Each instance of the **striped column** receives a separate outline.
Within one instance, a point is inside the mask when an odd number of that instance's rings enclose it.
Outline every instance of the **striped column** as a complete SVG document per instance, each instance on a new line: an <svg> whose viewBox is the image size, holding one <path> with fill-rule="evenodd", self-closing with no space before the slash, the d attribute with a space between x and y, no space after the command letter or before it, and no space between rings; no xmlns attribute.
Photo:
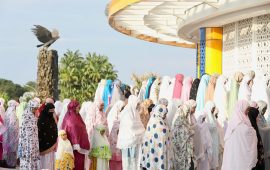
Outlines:
<svg viewBox="0 0 270 170"><path fill-rule="evenodd" d="M215 27L213 28L200 28L200 41L197 50L197 55L198 53L197 60L198 61L197 68L197 76L200 77L205 73L212 75L214 73L222 74L222 28L220 27Z"/></svg>

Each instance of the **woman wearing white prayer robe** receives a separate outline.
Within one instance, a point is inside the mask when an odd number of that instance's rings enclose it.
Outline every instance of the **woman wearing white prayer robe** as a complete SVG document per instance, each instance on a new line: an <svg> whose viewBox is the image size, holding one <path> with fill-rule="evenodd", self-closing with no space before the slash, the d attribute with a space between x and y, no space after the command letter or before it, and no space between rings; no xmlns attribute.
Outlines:
<svg viewBox="0 0 270 170"><path fill-rule="evenodd" d="M121 149L122 151L122 160L123 170L139 170L140 166L139 167L139 162L140 148L144 134L145 129L141 121L140 116L138 111L139 107L139 100L136 96L132 95L130 97L129 95L128 103L124 109L121 113L119 132L118 137L117 144L117 148Z"/></svg>
<svg viewBox="0 0 270 170"><path fill-rule="evenodd" d="M260 76L256 76L255 80L254 78L254 83L252 87L252 92L251 99L254 101L262 100L266 102L268 106L269 104L270 106L270 87L268 83L269 83L269 77L267 77L264 75L258 75ZM270 109L268 108L266 112L264 115L266 119L269 115L269 113Z"/></svg>
<svg viewBox="0 0 270 170"><path fill-rule="evenodd" d="M207 115L205 114L203 114L199 116L198 120L198 124L200 131L200 143L199 141L200 146L200 150L199 155L200 155L197 159L197 170L209 170L211 169L212 153L212 140L210 132L207 124L205 120ZM198 141L194 141L194 147L197 145L195 144L199 142ZM196 133L195 134L196 136Z"/></svg>
<svg viewBox="0 0 270 170"><path fill-rule="evenodd" d="M219 111L218 121L222 127L224 126L224 122L227 121L228 117L227 112L227 95L227 91L225 86L228 80L226 76L221 75L217 80L213 100L215 104Z"/></svg>
<svg viewBox="0 0 270 170"><path fill-rule="evenodd" d="M243 79L240 85L239 90L238 96L238 100L247 100L249 103L251 100L252 89L253 81L252 76L248 74L246 74Z"/></svg>
<svg viewBox="0 0 270 170"><path fill-rule="evenodd" d="M169 76L165 76L163 77L162 78L162 79L160 87L159 99L164 98L168 100L168 98L166 98L170 95L168 95L169 87L171 83L171 78ZM172 96L172 90L171 92L171 98Z"/></svg>
<svg viewBox="0 0 270 170"><path fill-rule="evenodd" d="M64 99L63 102L62 106L63 105L61 112L59 116L57 125L58 129L60 129L62 125L62 123L68 109L67 108L67 107L71 100L69 99Z"/></svg>
<svg viewBox="0 0 270 170"><path fill-rule="evenodd" d="M90 101L86 101L88 102L83 102L81 108L79 112L84 122L85 122L85 120L88 113L89 115L90 108L93 103Z"/></svg>
<svg viewBox="0 0 270 170"><path fill-rule="evenodd" d="M204 113L207 115L206 120L211 136L212 140L212 156L211 160L212 160L210 163L211 169L215 169L219 167L219 149L220 145L217 121L214 115L215 109L216 107L214 103L210 101L208 101L205 106Z"/></svg>
<svg viewBox="0 0 270 170"><path fill-rule="evenodd" d="M241 100L237 102L232 118L229 122L227 130L224 138L225 142L225 145L223 159L222 170L250 170L256 166L257 160L257 139L256 132L252 126L247 114L249 110L249 103L245 100Z"/></svg>

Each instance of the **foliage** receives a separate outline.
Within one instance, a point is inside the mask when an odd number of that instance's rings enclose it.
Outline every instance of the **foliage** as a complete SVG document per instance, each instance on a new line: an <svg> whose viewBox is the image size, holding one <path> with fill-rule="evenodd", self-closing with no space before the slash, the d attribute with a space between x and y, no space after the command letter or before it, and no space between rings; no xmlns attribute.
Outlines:
<svg viewBox="0 0 270 170"><path fill-rule="evenodd" d="M35 92L36 94L37 90L37 83L34 81L29 81L23 86L26 91L31 92Z"/></svg>
<svg viewBox="0 0 270 170"><path fill-rule="evenodd" d="M0 79L0 96L1 96L7 100L5 101L7 101L11 99L13 99L18 100L20 96L22 96L25 91L26 93L26 89L24 89L21 85L17 84L14 84L12 81L4 79Z"/></svg>
<svg viewBox="0 0 270 170"><path fill-rule="evenodd" d="M74 52L69 50L68 50L61 59L59 69L60 77L59 75L60 85L60 95L61 99L68 98L73 98L79 100L80 102L85 101L92 100L94 97L96 89L98 84L101 79L109 79L113 80L117 78L117 73L114 69L114 67L109 61L108 57L95 54L88 53L85 58L82 55L78 50Z"/></svg>
<svg viewBox="0 0 270 170"><path fill-rule="evenodd" d="M151 77L155 77L158 78L157 74L153 73L146 73L142 75L140 75L133 73L131 77L132 80L134 84L134 88L135 87L139 89L141 88L142 84L143 81L147 80Z"/></svg>

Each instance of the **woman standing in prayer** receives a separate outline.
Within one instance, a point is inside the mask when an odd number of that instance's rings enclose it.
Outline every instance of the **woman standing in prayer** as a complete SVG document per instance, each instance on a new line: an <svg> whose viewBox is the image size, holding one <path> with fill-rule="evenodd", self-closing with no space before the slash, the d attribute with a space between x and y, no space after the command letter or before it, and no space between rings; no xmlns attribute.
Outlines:
<svg viewBox="0 0 270 170"><path fill-rule="evenodd" d="M253 107L252 106L249 110L248 115L250 121L253 128L255 129L257 137L258 142L257 143L257 154L258 152L257 157L258 161L257 162L256 167L252 168L252 170L263 170L265 169L264 156L264 150L262 141L257 124L257 122L256 121L259 114L259 110Z"/></svg>
<svg viewBox="0 0 270 170"><path fill-rule="evenodd" d="M213 100L215 104L219 111L218 121L221 126L224 127L224 123L225 125L227 121L227 102L228 104L227 97L227 91L226 87L225 87L228 80L224 75L221 75L217 80L216 86L214 94L214 100Z"/></svg>
<svg viewBox="0 0 270 170"><path fill-rule="evenodd" d="M16 108L19 104L14 100L10 100L8 103L8 107L6 112L5 115L4 123L7 129L7 130L3 135L3 159L6 160L8 167L16 167L17 154L19 138L19 124L18 120L16 116Z"/></svg>
<svg viewBox="0 0 270 170"><path fill-rule="evenodd" d="M211 135L212 141L212 158L209 159L211 160L210 165L211 169L215 169L219 167L219 154L220 144L217 121L214 115L216 106L215 105L213 102L209 101L206 104L204 111L204 112L207 116L206 117L206 121Z"/></svg>
<svg viewBox="0 0 270 170"><path fill-rule="evenodd" d="M227 110L228 118L229 120L232 116L232 113L236 103L238 99L238 97L239 87L244 75L243 74L242 72L237 72L234 74L234 78L231 81L230 90L228 96L229 96L228 99L228 108Z"/></svg>
<svg viewBox="0 0 270 170"><path fill-rule="evenodd" d="M44 169L54 169L54 150L56 146L58 134L57 125L54 119L55 106L51 103L47 103L41 113L38 119L38 130L39 142L39 146L41 162L41 168Z"/></svg>
<svg viewBox="0 0 270 170"><path fill-rule="evenodd" d="M117 102L120 100L124 101L122 100L124 100L124 95L121 89L121 84L122 84L120 80L115 80L113 83L113 88L111 102L111 107Z"/></svg>
<svg viewBox="0 0 270 170"><path fill-rule="evenodd" d="M265 169L270 169L270 134L270 130L269 123L268 125L264 115L267 109L267 103L263 101L259 101L257 102L258 106L259 114L257 119L257 123L259 130L261 138L263 143L264 151L265 165Z"/></svg>
<svg viewBox="0 0 270 170"><path fill-rule="evenodd" d="M170 83L171 85L171 80L169 76L163 76L162 79L160 87L159 99L164 98L168 99L168 96L171 95L170 100L172 96L172 92L170 95L169 93L171 93L167 90L169 90Z"/></svg>
<svg viewBox="0 0 270 170"><path fill-rule="evenodd" d="M148 99L149 98L152 85L156 79L155 77L150 77L148 80L145 93L144 98L144 99Z"/></svg>
<svg viewBox="0 0 270 170"><path fill-rule="evenodd" d="M252 88L253 82L252 76L248 74L246 74L243 79L240 85L239 90L238 96L238 100L244 100L251 101Z"/></svg>
<svg viewBox="0 0 270 170"><path fill-rule="evenodd" d="M200 79L198 78L197 78L193 81L190 91L189 99L191 99L196 100L198 88L200 83Z"/></svg>
<svg viewBox="0 0 270 170"><path fill-rule="evenodd" d="M160 86L161 82L160 78L157 78L152 85L151 88L149 99L151 99L155 105L156 102L157 103L160 90Z"/></svg>
<svg viewBox="0 0 270 170"><path fill-rule="evenodd" d="M121 115L119 131L117 143L117 148L121 149L122 151L122 160L123 170L139 170L139 157L140 147L142 143L142 139L145 131L144 127L140 119L140 116L138 111L139 107L139 101L137 97L133 95L129 95L128 103L122 112Z"/></svg>
<svg viewBox="0 0 270 170"><path fill-rule="evenodd" d="M141 120L144 126L145 129L150 118L150 111L149 113L148 109L153 103L153 101L149 99L147 99L143 101L140 105L140 110L139 112Z"/></svg>
<svg viewBox="0 0 270 170"><path fill-rule="evenodd" d="M37 110L39 106L38 102L34 100L30 100L26 109L22 115L22 124L20 128L19 139L19 150L20 166L20 170L40 170L40 157L38 135L37 118L35 117L35 113Z"/></svg>
<svg viewBox="0 0 270 170"><path fill-rule="evenodd" d="M205 103L205 95L206 91L210 78L210 76L206 74L204 74L201 78L201 79L198 90L196 99L197 105L196 109L196 113L199 113L197 114L196 114L196 118L199 117L200 112L204 109Z"/></svg>
<svg viewBox="0 0 270 170"><path fill-rule="evenodd" d="M209 130L208 126L205 120L206 120L207 115L205 114L203 114L199 116L198 120L198 124L197 124L200 131L200 138L197 140L196 141L194 137L194 148L197 145L199 145L199 149L200 150L196 151L196 147L195 150L196 160L197 166L197 170L209 170L211 169L212 153L213 153L212 148L212 142L211 134ZM195 136L196 138L196 134L195 132Z"/></svg>
<svg viewBox="0 0 270 170"><path fill-rule="evenodd" d="M166 116L168 125L171 129L172 128L174 123L177 118L179 114L176 114L177 111L183 103L180 99L171 99L171 101L170 99L167 107L168 111L168 112Z"/></svg>
<svg viewBox="0 0 270 170"><path fill-rule="evenodd" d="M69 140L67 139L67 135L65 131L64 130L60 130L58 133L59 137L58 138L58 145L56 154L55 165L55 170L73 170L74 166L74 158L73 149L71 144Z"/></svg>
<svg viewBox="0 0 270 170"><path fill-rule="evenodd" d="M89 111L91 107L93 104L91 101L85 101L87 102L83 102L81 108L79 112L84 122L85 122L87 114L89 114Z"/></svg>
<svg viewBox="0 0 270 170"><path fill-rule="evenodd" d="M250 121L247 115L250 107L248 101L244 100L241 100L237 102L233 115L232 119L230 120L224 137L225 145L223 159L222 170L250 170L256 166L257 160L257 139L256 132L252 126Z"/></svg>
<svg viewBox="0 0 270 170"><path fill-rule="evenodd" d="M144 135L141 152L142 150L141 164L144 169L155 170L169 170L173 169L172 161L171 144L171 139L169 127L166 122L166 120L167 108L163 105L157 105L154 109L154 111L151 117L147 126L147 129Z"/></svg>
<svg viewBox="0 0 270 170"><path fill-rule="evenodd" d="M64 99L63 102L63 106L59 117L57 125L58 129L61 129L62 123L66 113L67 113L67 109L68 111L67 107L71 100L69 99Z"/></svg>
<svg viewBox="0 0 270 170"><path fill-rule="evenodd" d="M185 77L183 83L182 91L181 93L181 97L180 99L184 102L189 100L190 94L191 89L193 80L192 77Z"/></svg>
<svg viewBox="0 0 270 170"><path fill-rule="evenodd" d="M96 128L95 129L91 142L92 145L91 150L89 156L91 160L91 165L90 170L109 170L109 160L110 160L112 156L110 148L110 145L106 136L105 132L107 128L103 125L98 125L94 127Z"/></svg>
<svg viewBox="0 0 270 170"><path fill-rule="evenodd" d="M89 107L89 112L86 116L85 122L88 136L89 141L91 141L91 138L93 134L95 126L99 124L104 124L102 125L107 126L107 121L105 113L103 112L104 108L104 104L102 100L100 100L91 104L90 109Z"/></svg>
<svg viewBox="0 0 270 170"><path fill-rule="evenodd" d="M108 121L109 137L110 146L112 153L112 157L110 161L110 169L113 170L122 170L122 159L121 150L117 148L116 148L118 136L119 127L120 123L121 112L124 107L125 103L123 101L119 101L115 103L108 115L107 120Z"/></svg>
<svg viewBox="0 0 270 170"><path fill-rule="evenodd" d="M184 75L182 74L177 74L175 77L175 82L173 92L173 98L176 99L180 99L181 97L182 89L183 85Z"/></svg>
<svg viewBox="0 0 270 170"><path fill-rule="evenodd" d="M105 86L106 85L106 81L107 80L103 79L98 83L98 86L96 90L95 95L94 102L102 100L103 95Z"/></svg>
<svg viewBox="0 0 270 170"><path fill-rule="evenodd" d="M64 118L62 125L62 129L66 131L67 136L73 147L73 151L75 159L75 166L74 170L82 170L84 169L84 165L85 155L88 155L90 147L90 146L86 129L86 127L79 113L80 108L80 104L76 100L72 100L68 105L68 110Z"/></svg>
<svg viewBox="0 0 270 170"><path fill-rule="evenodd" d="M173 136L172 143L174 155L174 162L173 160L174 169L181 170L187 170L191 169L194 170L194 165L192 161L193 159L194 161L194 149L193 138L194 132L191 127L188 120L189 116L190 108L186 105L184 104L176 113L178 116L173 126L172 133L173 131Z"/></svg>
<svg viewBox="0 0 270 170"><path fill-rule="evenodd" d="M206 90L205 99L205 103L208 101L213 101L214 97L215 89L217 80L219 75L218 74L215 74L211 75L208 86L207 86Z"/></svg>
<svg viewBox="0 0 270 170"><path fill-rule="evenodd" d="M110 104L111 99L112 95L113 88L112 84L112 80L107 80L106 83L106 87L105 85L103 94L102 99L104 103L104 107L103 111L105 112L107 108Z"/></svg>

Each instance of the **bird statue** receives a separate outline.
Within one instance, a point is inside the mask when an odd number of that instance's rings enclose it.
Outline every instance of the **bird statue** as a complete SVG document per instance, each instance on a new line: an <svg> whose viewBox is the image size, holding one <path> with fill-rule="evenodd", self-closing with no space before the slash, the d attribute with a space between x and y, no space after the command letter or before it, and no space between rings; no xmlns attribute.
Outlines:
<svg viewBox="0 0 270 170"><path fill-rule="evenodd" d="M37 45L37 47L41 47L42 46L47 48L52 44L59 38L60 38L59 35L58 31L55 29L51 30L53 31L51 32L46 28L42 26L38 25L33 25L36 27L31 29L32 31L40 42L44 43L42 44Z"/></svg>

